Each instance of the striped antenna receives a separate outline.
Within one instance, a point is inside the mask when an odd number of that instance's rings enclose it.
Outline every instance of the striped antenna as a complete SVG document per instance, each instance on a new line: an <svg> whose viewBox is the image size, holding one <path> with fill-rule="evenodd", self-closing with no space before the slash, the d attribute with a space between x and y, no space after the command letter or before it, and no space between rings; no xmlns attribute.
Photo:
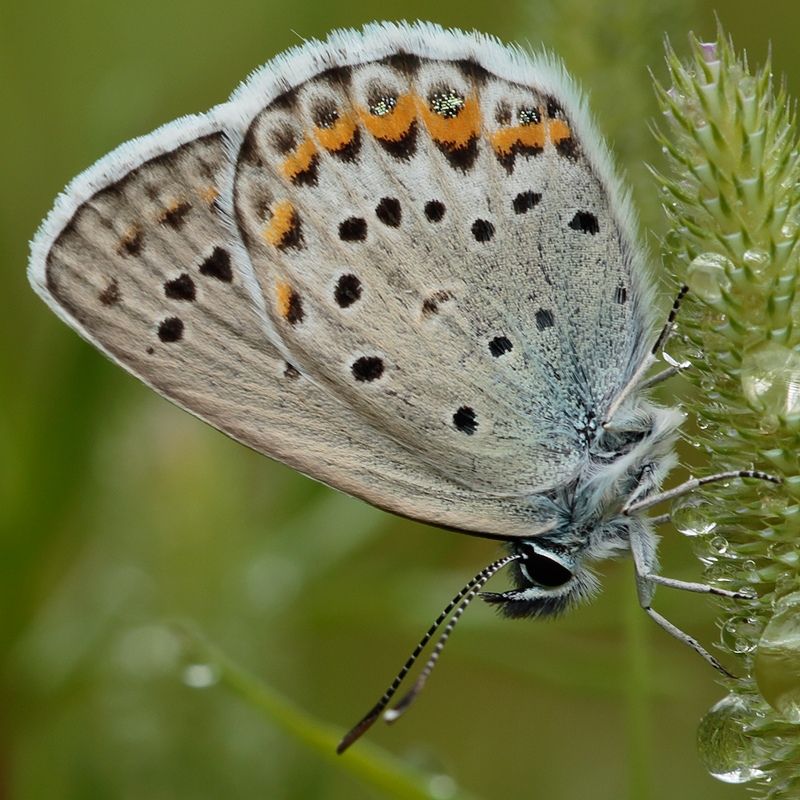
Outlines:
<svg viewBox="0 0 800 800"><path fill-rule="evenodd" d="M380 716L426 645L454 608L456 609L424 669L411 689L394 708L386 712L384 717L388 723L398 718L411 704L421 691L456 623L468 605L490 578L509 563L521 557L517 553L498 560L481 571L463 588L441 613L417 646L390 686L378 702L359 723L346 734L337 747L336 753L341 754L367 731Z"/></svg>

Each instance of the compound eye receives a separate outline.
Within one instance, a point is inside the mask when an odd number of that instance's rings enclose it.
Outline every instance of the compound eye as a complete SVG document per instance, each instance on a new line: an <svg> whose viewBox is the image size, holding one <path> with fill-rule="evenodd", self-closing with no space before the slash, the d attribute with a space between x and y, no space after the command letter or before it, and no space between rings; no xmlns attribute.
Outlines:
<svg viewBox="0 0 800 800"><path fill-rule="evenodd" d="M520 561L520 570L534 583L544 587L551 588L559 587L567 583L573 578L573 574L568 569L558 562L546 556L532 552Z"/></svg>

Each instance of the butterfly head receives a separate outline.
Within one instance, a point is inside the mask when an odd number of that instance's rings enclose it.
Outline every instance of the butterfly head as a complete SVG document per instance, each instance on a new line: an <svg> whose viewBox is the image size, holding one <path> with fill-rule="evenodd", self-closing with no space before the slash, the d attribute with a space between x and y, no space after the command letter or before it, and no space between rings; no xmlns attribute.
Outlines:
<svg viewBox="0 0 800 800"><path fill-rule="evenodd" d="M538 537L534 540L525 540L512 543L509 548L517 557L512 567L512 576L517 588L501 593L482 592L482 598L490 604L499 606L504 615L513 618L528 617L533 618L557 616L596 594L599 584L596 576L583 562L585 547L576 542L574 546L566 545L547 537Z"/></svg>

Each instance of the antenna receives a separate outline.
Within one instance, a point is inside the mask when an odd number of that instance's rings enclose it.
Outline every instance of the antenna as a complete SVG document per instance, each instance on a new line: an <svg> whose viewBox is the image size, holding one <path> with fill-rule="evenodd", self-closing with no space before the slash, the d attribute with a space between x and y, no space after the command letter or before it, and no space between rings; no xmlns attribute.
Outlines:
<svg viewBox="0 0 800 800"><path fill-rule="evenodd" d="M490 578L509 563L521 557L518 553L504 557L496 561L481 571L463 588L441 613L417 646L390 686L378 702L359 723L348 732L338 745L336 752L341 754L371 727L386 707L422 651L437 630L455 607L458 606L430 657L424 669L413 686L397 705L383 715L387 722L393 722L410 706L422 690L426 681L455 625L468 605Z"/></svg>

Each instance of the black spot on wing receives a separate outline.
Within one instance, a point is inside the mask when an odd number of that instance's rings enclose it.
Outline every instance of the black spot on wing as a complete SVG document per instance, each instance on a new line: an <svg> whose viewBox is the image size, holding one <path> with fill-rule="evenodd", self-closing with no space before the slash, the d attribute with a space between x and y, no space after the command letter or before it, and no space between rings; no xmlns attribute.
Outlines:
<svg viewBox="0 0 800 800"><path fill-rule="evenodd" d="M513 344L506 336L497 336L489 342L489 350L492 356L499 357L509 352L513 349Z"/></svg>
<svg viewBox="0 0 800 800"><path fill-rule="evenodd" d="M224 248L216 247L208 258L199 266L199 273L207 277L211 277L225 283L230 283L233 278L230 256L228 252Z"/></svg>
<svg viewBox="0 0 800 800"><path fill-rule="evenodd" d="M239 163L245 164L253 167L257 169L262 169L264 165L260 150L260 144L257 139L255 126L251 126L247 132L239 149L238 158ZM275 132L276 146L280 147L286 140L282 137L283 131Z"/></svg>
<svg viewBox="0 0 800 800"><path fill-rule="evenodd" d="M445 290L439 290L431 293L423 302L422 309L424 315L433 315L439 312L441 304L455 299L454 295L449 291Z"/></svg>
<svg viewBox="0 0 800 800"><path fill-rule="evenodd" d="M395 140L379 138L375 139L387 153L393 157L405 161L410 160L417 152L418 126L415 119L404 134Z"/></svg>
<svg viewBox="0 0 800 800"><path fill-rule="evenodd" d="M532 209L541 201L542 197L541 193L537 193L529 190L518 194L513 201L513 209L516 214L523 214Z"/></svg>
<svg viewBox="0 0 800 800"><path fill-rule="evenodd" d="M338 149L330 150L325 151L344 163L354 163L358 160L358 156L360 152L362 142L360 129L356 128L351 138L348 142Z"/></svg>
<svg viewBox="0 0 800 800"><path fill-rule="evenodd" d="M451 167L466 173L474 166L479 154L478 141L478 136L471 138L465 146L461 147L455 147L446 143L436 142L437 146L440 151L445 157Z"/></svg>
<svg viewBox="0 0 800 800"><path fill-rule="evenodd" d="M419 56L401 51L395 53L386 57L380 62L390 67L405 76L410 77L414 77L420 68L421 60Z"/></svg>
<svg viewBox="0 0 800 800"><path fill-rule="evenodd" d="M118 252L124 256L138 256L141 252L144 238L142 230L136 225L132 225L123 236L117 248Z"/></svg>
<svg viewBox="0 0 800 800"><path fill-rule="evenodd" d="M453 415L453 423L458 430L468 435L473 435L478 427L477 415L473 409L467 406L461 406Z"/></svg>
<svg viewBox="0 0 800 800"><path fill-rule="evenodd" d="M401 203L397 198L385 197L380 200L375 210L377 218L386 226L396 228L400 226L402 215Z"/></svg>
<svg viewBox="0 0 800 800"><path fill-rule="evenodd" d="M489 71L476 61L470 58L453 61L453 64L462 74L466 79L480 86L486 83L490 75Z"/></svg>
<svg viewBox="0 0 800 800"><path fill-rule="evenodd" d="M424 207L424 213L428 221L435 223L441 222L445 214L445 205L439 201L433 200L427 202Z"/></svg>
<svg viewBox="0 0 800 800"><path fill-rule="evenodd" d="M297 88L293 88L284 92L278 96L270 103L270 107L290 111L295 108L298 100L298 95Z"/></svg>
<svg viewBox="0 0 800 800"><path fill-rule="evenodd" d="M298 147L299 143L296 131L287 126L277 127L271 131L271 140L274 147L277 152L282 155L286 155L293 151ZM249 133L245 140L247 142L250 137Z"/></svg>
<svg viewBox="0 0 800 800"><path fill-rule="evenodd" d="M164 320L159 324L158 331L158 336L161 341L167 343L173 343L182 339L184 331L184 323L179 317L172 317Z"/></svg>
<svg viewBox="0 0 800 800"><path fill-rule="evenodd" d="M593 213L586 211L577 211L569 224L570 228L582 233L587 233L591 235L596 235L600 230L598 218Z"/></svg>
<svg viewBox="0 0 800 800"><path fill-rule="evenodd" d="M192 207L188 202L183 201L177 203L166 209L159 215L159 221L163 224L167 225L175 230L180 229L186 221L188 215Z"/></svg>
<svg viewBox="0 0 800 800"><path fill-rule="evenodd" d="M292 291L289 296L287 305L285 311L284 316L287 322L293 326L299 324L304 320L305 316L302 299L297 292Z"/></svg>
<svg viewBox="0 0 800 800"><path fill-rule="evenodd" d="M356 381L361 382L370 382L378 379L383 375L384 369L384 364L381 358L374 356L364 356L356 360L351 366L352 373Z"/></svg>
<svg viewBox="0 0 800 800"><path fill-rule="evenodd" d="M290 180L293 186L315 186L318 184L319 170L319 154L315 153L311 158L306 168L293 174Z"/></svg>
<svg viewBox="0 0 800 800"><path fill-rule="evenodd" d="M318 74L317 78L326 82L332 86L347 89L351 83L352 75L352 68L345 66L335 66L329 68Z"/></svg>
<svg viewBox="0 0 800 800"><path fill-rule="evenodd" d="M99 293L98 298L103 305L110 306L116 305L121 299L121 293L117 279L112 279L104 290Z"/></svg>
<svg viewBox="0 0 800 800"><path fill-rule="evenodd" d="M339 224L338 234L341 241L365 241L367 234L367 223L365 219L357 217L350 217Z"/></svg>
<svg viewBox="0 0 800 800"><path fill-rule="evenodd" d="M475 240L479 242L487 242L491 240L495 233L495 226L491 221L482 219L476 219L471 226L471 231Z"/></svg>
<svg viewBox="0 0 800 800"><path fill-rule="evenodd" d="M572 161L577 161L580 153L579 147L573 137L568 137L559 141L556 145L556 150L560 156Z"/></svg>
<svg viewBox="0 0 800 800"><path fill-rule="evenodd" d="M554 323L554 316L551 310L542 308L537 311L535 315L537 328L540 332L548 328L553 327Z"/></svg>
<svg viewBox="0 0 800 800"><path fill-rule="evenodd" d="M334 299L341 308L346 308L352 305L360 299L362 294L362 285L360 280L355 274L345 274L340 276L334 291Z"/></svg>
<svg viewBox="0 0 800 800"><path fill-rule="evenodd" d="M194 282L188 273L183 273L178 278L168 281L164 284L164 289L166 297L170 299L188 301L194 301L196 297L196 288Z"/></svg>
<svg viewBox="0 0 800 800"><path fill-rule="evenodd" d="M547 97L546 104L547 115L552 119L559 118L559 117L563 118L563 110L560 104L552 97Z"/></svg>

